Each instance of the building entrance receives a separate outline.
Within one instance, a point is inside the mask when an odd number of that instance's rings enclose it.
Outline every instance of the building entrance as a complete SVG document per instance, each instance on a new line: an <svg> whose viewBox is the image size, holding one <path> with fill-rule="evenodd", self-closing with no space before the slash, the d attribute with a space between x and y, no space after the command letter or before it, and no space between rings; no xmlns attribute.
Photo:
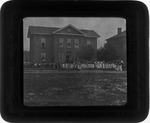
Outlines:
<svg viewBox="0 0 150 123"><path fill-rule="evenodd" d="M72 52L71 51L67 51L66 54L66 62L69 63L71 62L71 56Z"/></svg>
<svg viewBox="0 0 150 123"><path fill-rule="evenodd" d="M66 55L66 61L67 63L71 62L71 55Z"/></svg>

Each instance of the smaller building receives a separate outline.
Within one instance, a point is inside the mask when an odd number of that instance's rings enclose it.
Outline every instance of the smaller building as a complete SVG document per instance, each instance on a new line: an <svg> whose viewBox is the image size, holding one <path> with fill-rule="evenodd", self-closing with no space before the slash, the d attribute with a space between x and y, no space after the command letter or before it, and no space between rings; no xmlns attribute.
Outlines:
<svg viewBox="0 0 150 123"><path fill-rule="evenodd" d="M126 53L127 55L126 50L127 52L126 47L126 42L127 44L126 39L126 31L124 31L122 32L121 28L118 28L118 32L117 30L118 33L114 36L107 39L105 40L107 41L106 45L110 45L115 48L116 51L118 56L121 58L119 59L122 59L125 64L127 63L126 58Z"/></svg>

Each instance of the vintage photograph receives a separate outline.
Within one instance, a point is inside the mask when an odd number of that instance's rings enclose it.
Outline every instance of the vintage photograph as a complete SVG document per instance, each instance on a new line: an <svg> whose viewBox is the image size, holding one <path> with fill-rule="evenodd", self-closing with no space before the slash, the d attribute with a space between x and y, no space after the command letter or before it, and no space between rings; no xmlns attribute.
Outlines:
<svg viewBox="0 0 150 123"><path fill-rule="evenodd" d="M24 91L24 105L29 106L124 106L127 102L127 69L126 28L126 21L124 18L114 17L71 17L27 17L23 19L23 44L24 49L23 53L24 57L23 61L24 69Z"/></svg>

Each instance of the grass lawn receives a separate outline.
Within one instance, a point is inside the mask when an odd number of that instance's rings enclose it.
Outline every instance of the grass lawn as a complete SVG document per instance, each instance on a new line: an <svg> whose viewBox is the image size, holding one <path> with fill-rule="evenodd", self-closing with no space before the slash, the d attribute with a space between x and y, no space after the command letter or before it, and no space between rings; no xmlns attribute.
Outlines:
<svg viewBox="0 0 150 123"><path fill-rule="evenodd" d="M127 101L127 76L126 72L121 72L123 73L110 71L111 72L98 72L100 71L94 72L87 71L85 72L64 72L36 72L32 71L32 72L28 71L30 72L24 72L24 104L28 106L90 106L94 105L98 106L109 105L124 105Z"/></svg>

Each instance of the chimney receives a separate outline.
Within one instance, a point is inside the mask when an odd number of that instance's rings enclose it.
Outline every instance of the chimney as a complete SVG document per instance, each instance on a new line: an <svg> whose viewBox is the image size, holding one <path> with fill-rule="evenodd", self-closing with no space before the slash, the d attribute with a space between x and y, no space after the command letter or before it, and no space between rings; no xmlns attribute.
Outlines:
<svg viewBox="0 0 150 123"><path fill-rule="evenodd" d="M120 29L122 28L118 28L118 34L120 34L122 30Z"/></svg>

